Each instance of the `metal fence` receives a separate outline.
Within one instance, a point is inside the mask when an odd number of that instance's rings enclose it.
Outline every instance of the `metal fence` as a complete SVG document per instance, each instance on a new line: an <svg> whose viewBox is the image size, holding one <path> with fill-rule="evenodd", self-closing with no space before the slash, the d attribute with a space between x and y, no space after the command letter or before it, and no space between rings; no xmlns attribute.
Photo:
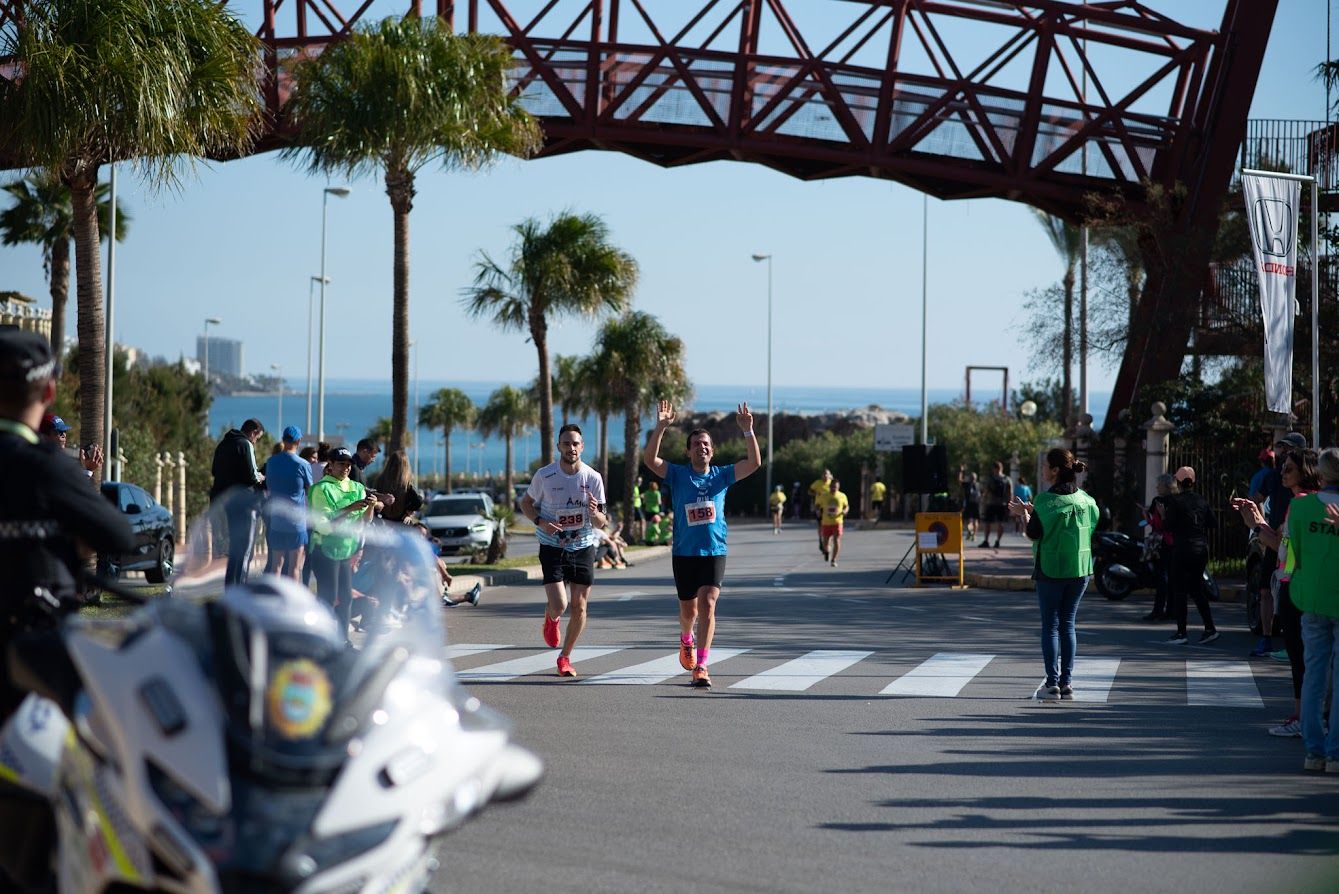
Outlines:
<svg viewBox="0 0 1339 894"><path fill-rule="evenodd" d="M1197 489L1208 501L1213 515L1208 534L1210 559L1244 558L1247 553L1249 533L1239 514L1231 509L1229 503L1231 496L1247 496L1250 478L1260 466L1257 459L1259 444L1253 448L1240 444L1207 444L1173 437L1169 449L1169 472L1186 465L1195 469Z"/></svg>
<svg viewBox="0 0 1339 894"><path fill-rule="evenodd" d="M1265 168L1318 177L1319 189L1326 191L1339 189L1339 166L1335 154L1339 146L1339 125L1323 121L1315 121L1280 119L1250 119L1247 125L1247 134L1241 145L1239 168Z"/></svg>

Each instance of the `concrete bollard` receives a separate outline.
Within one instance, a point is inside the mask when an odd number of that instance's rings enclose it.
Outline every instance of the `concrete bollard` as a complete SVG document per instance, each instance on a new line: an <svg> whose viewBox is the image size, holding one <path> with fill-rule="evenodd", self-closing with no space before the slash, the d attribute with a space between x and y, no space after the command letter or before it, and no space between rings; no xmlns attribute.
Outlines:
<svg viewBox="0 0 1339 894"><path fill-rule="evenodd" d="M1173 424L1165 418L1167 407L1162 401L1152 403L1152 417L1142 426L1146 432L1145 443L1146 466L1145 473L1143 505L1148 506L1157 494L1156 479L1168 471L1168 459L1170 435L1174 428Z"/></svg>

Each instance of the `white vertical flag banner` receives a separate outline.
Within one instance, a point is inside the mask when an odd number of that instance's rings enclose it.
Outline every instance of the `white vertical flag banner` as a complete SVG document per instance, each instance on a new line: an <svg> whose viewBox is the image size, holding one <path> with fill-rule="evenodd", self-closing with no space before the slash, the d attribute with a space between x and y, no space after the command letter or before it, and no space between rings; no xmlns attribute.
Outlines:
<svg viewBox="0 0 1339 894"><path fill-rule="evenodd" d="M1264 333L1264 378L1267 410L1286 414L1292 412L1292 380L1294 321L1298 308L1296 297L1296 266L1301 184L1297 181L1243 173L1242 181L1253 252L1259 285Z"/></svg>

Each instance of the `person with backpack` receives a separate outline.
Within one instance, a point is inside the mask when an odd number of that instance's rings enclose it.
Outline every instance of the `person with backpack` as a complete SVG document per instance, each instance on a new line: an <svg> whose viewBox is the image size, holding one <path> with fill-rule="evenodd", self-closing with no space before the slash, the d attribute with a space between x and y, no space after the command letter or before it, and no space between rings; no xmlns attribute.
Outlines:
<svg viewBox="0 0 1339 894"><path fill-rule="evenodd" d="M959 478L962 497L962 514L966 536L969 541L975 540L980 519L980 491L978 486L976 473L967 472L965 465L960 468Z"/></svg>

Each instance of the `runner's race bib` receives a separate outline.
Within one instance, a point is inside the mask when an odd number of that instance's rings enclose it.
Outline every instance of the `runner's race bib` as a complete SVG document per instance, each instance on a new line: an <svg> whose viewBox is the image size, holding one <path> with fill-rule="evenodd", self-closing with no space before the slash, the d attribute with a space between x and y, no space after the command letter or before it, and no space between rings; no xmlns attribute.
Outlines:
<svg viewBox="0 0 1339 894"><path fill-rule="evenodd" d="M716 520L716 508L714 502L709 500L689 504L684 508L688 526L695 526L709 524Z"/></svg>
<svg viewBox="0 0 1339 894"><path fill-rule="evenodd" d="M558 512L555 519L556 524L565 531L576 531L586 527L586 516L584 508L577 507L563 510Z"/></svg>

